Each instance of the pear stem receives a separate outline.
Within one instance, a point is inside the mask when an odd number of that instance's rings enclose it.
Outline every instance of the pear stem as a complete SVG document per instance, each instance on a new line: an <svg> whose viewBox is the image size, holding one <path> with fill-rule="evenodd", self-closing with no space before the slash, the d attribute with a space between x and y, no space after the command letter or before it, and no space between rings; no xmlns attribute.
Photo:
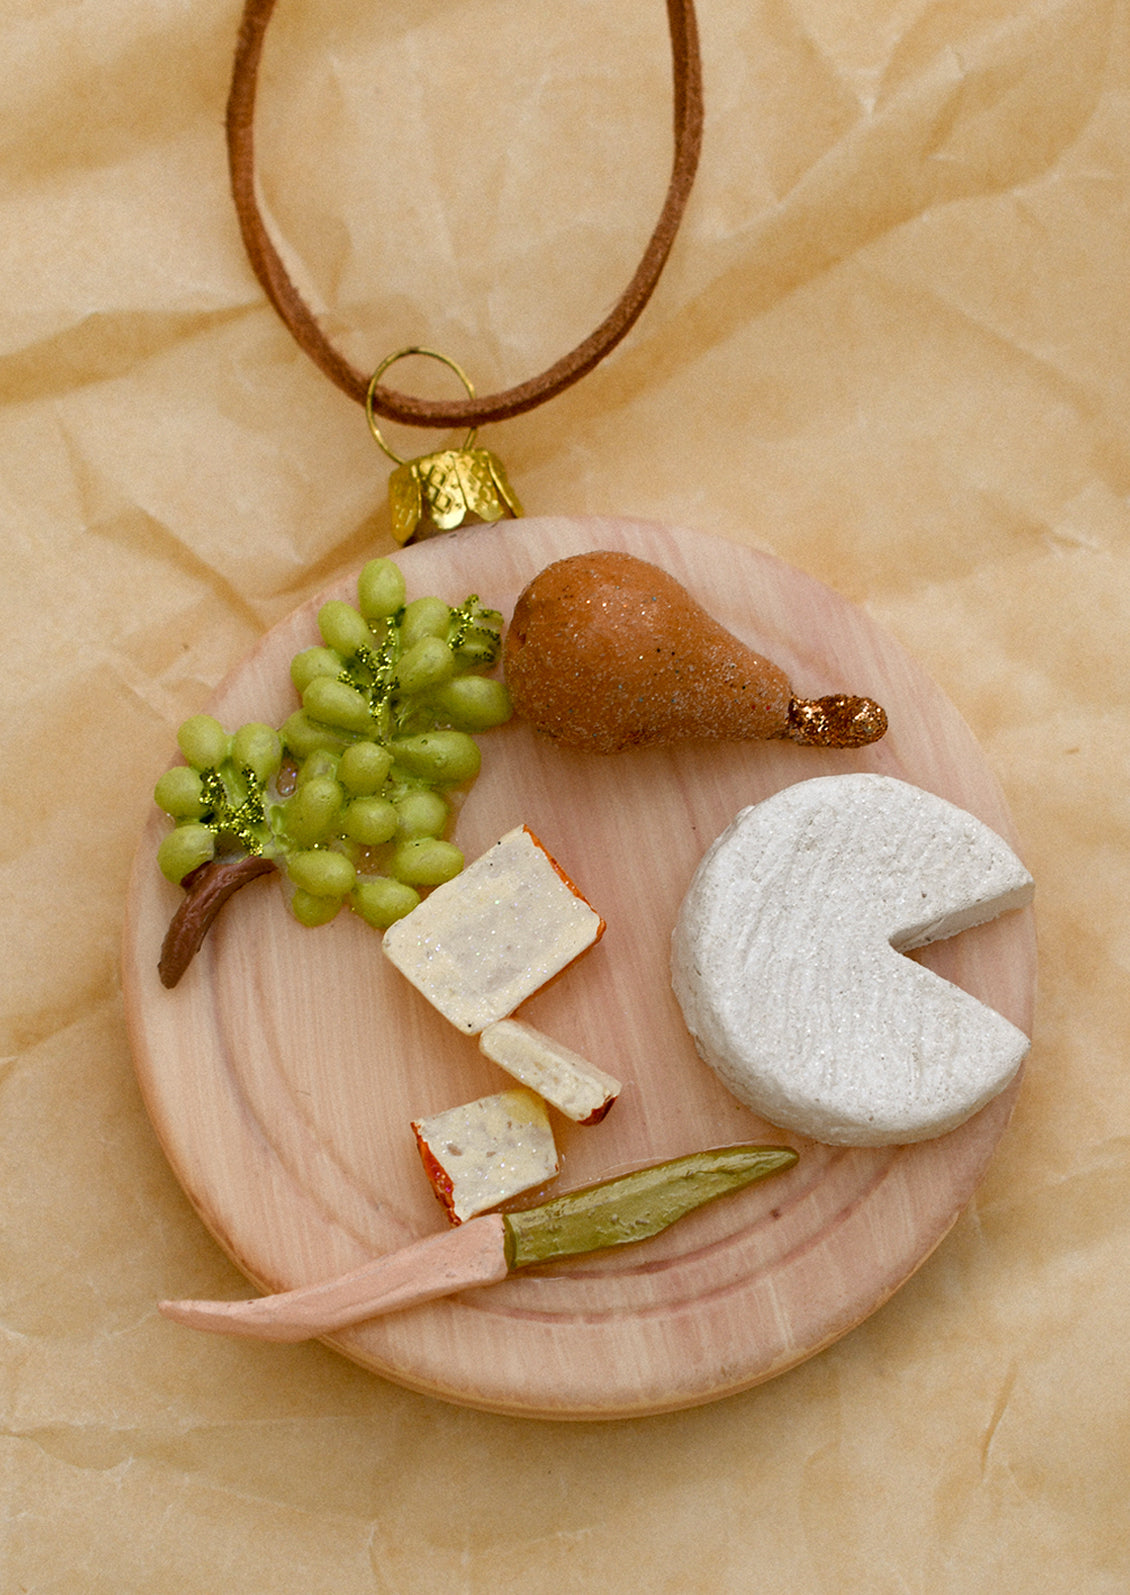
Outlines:
<svg viewBox="0 0 1130 1595"><path fill-rule="evenodd" d="M788 725L781 735L799 744L843 749L865 746L881 738L887 730L887 716L881 705L869 698L843 694L833 694L813 700L792 698L789 706Z"/></svg>

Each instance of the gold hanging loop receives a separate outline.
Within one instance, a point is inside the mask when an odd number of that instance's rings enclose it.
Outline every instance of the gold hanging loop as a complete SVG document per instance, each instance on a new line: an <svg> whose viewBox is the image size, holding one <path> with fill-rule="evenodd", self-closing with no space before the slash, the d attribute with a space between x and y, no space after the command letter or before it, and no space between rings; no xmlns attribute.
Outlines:
<svg viewBox="0 0 1130 1595"><path fill-rule="evenodd" d="M420 356L438 361L454 373L463 385L468 398L473 400L475 396L474 386L467 374L457 362L439 352L423 346L409 346L386 357L377 368L369 382L365 400L365 410L370 431L381 450L398 466L411 463L395 452L384 438L378 425L374 408L374 396L383 375L394 363L411 356ZM468 431L459 452L471 450L477 437L477 427L473 427Z"/></svg>
<svg viewBox="0 0 1130 1595"><path fill-rule="evenodd" d="M376 419L373 400L382 374L395 362L412 354L438 360L460 378L469 399L474 399L474 387L466 373L454 360L427 347L411 346L388 356L377 368L367 387L365 408L368 425L377 444L398 468L389 477L389 500L392 534L399 546L408 543L422 527L429 526L439 533L462 525L469 515L486 522L498 521L508 513L516 517L522 514L521 506L509 483L502 462L490 451L474 447L478 429L472 426L460 446L409 460L397 454L383 436Z"/></svg>

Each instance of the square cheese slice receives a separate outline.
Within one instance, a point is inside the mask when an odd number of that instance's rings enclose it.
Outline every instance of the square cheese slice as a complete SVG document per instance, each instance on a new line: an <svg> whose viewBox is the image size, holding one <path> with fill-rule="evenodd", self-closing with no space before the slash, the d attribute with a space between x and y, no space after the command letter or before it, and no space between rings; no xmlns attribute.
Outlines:
<svg viewBox="0 0 1130 1595"><path fill-rule="evenodd" d="M603 1119L620 1094L620 1082L591 1063L587 1059L531 1026L515 1019L504 1019L486 1027L479 1037L480 1050L514 1078L538 1093L567 1117L578 1123L594 1124Z"/></svg>
<svg viewBox="0 0 1130 1595"><path fill-rule="evenodd" d="M386 931L382 947L392 963L455 1026L471 1036L514 1011L518 1005L600 939L606 925L526 826L510 831L452 880L436 888L422 903Z"/></svg>
<svg viewBox="0 0 1130 1595"><path fill-rule="evenodd" d="M457 1224L494 1207L513 1196L540 1185L558 1173L559 1160L545 1104L535 1093L519 1087L414 1121L412 1127L427 1175L452 1222Z"/></svg>

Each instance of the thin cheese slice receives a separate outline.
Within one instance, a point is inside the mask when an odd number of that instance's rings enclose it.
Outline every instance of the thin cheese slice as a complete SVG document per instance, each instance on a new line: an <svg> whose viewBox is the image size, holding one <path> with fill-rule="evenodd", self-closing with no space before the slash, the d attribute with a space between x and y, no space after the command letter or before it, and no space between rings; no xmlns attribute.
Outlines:
<svg viewBox="0 0 1130 1595"><path fill-rule="evenodd" d="M510 831L455 878L434 890L415 910L388 929L383 938L384 951L394 965L455 1026L471 1036L510 1014L527 998L600 939L606 925L526 826Z"/></svg>
<svg viewBox="0 0 1130 1595"><path fill-rule="evenodd" d="M620 1094L620 1082L591 1063L585 1058L529 1025L515 1019L504 1019L488 1026L480 1035L479 1045L482 1052L524 1085L537 1092L567 1117L578 1123L595 1124L604 1118Z"/></svg>
<svg viewBox="0 0 1130 1595"><path fill-rule="evenodd" d="M520 1087L432 1115L411 1124L426 1172L452 1223L460 1223L556 1176L559 1160L545 1105L535 1093Z"/></svg>

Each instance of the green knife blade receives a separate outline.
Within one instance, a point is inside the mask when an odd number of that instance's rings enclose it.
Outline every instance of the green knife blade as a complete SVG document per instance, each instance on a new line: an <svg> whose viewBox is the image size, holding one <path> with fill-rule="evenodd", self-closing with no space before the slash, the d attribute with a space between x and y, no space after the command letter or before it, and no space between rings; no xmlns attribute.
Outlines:
<svg viewBox="0 0 1130 1595"><path fill-rule="evenodd" d="M799 1156L792 1148L741 1145L693 1153L565 1194L533 1208L501 1215L507 1235L507 1259L512 1269L632 1243L652 1237L707 1202L793 1165Z"/></svg>
<svg viewBox="0 0 1130 1595"><path fill-rule="evenodd" d="M195 1329L280 1341L296 1341L321 1336L377 1316L501 1280L520 1268L648 1239L706 1203L796 1164L798 1154L789 1147L740 1145L692 1153L561 1195L533 1208L505 1214L487 1214L369 1262L340 1277L247 1301L166 1301L158 1304L163 1315Z"/></svg>

